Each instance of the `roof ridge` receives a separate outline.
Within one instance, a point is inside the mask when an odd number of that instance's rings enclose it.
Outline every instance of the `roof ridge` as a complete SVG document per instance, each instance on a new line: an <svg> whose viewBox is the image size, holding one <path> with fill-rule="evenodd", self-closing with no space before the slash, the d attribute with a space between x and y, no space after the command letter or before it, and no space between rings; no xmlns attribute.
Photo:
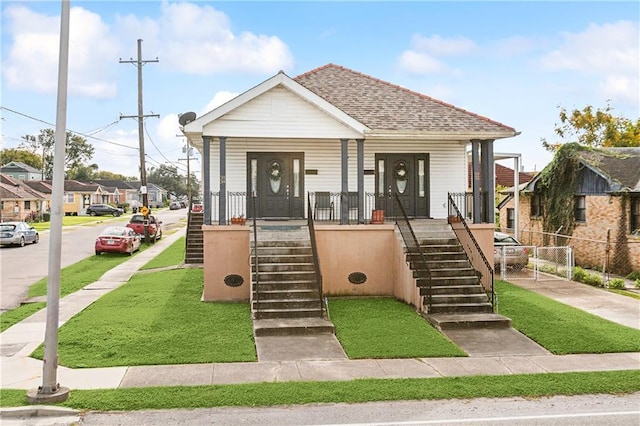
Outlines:
<svg viewBox="0 0 640 426"><path fill-rule="evenodd" d="M381 83L393 88L401 90L405 92L436 103L463 113L480 119L493 124L506 128L515 132L515 128L509 126L505 124L476 113L474 113L454 105L421 93L396 84L377 78L365 73L332 63L327 64L309 71L294 78L296 80L318 72L324 69L331 68L337 68L363 77L376 82Z"/></svg>

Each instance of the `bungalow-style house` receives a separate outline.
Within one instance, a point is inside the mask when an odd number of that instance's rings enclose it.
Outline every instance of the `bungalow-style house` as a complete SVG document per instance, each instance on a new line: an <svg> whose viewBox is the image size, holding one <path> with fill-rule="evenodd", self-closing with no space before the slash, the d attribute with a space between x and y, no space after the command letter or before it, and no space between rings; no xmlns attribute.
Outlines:
<svg viewBox="0 0 640 426"><path fill-rule="evenodd" d="M37 180L41 180L44 178L43 171L35 168L27 164L20 162L16 161L12 161L0 167L0 173L7 175L15 179L20 180L26 181Z"/></svg>
<svg viewBox="0 0 640 426"><path fill-rule="evenodd" d="M605 264L607 271L627 275L631 270L640 271L640 148L613 148L591 149L574 143L562 146L551 163L529 183L521 187L518 220L520 238L523 244L541 246L559 244L572 246L576 265L602 268ZM513 230L515 213L512 199L508 198L500 205L501 229Z"/></svg>
<svg viewBox="0 0 640 426"><path fill-rule="evenodd" d="M165 206L165 203L168 199L168 195L167 190L153 183L147 182L147 195L148 203L150 208L160 208ZM138 201L142 202L143 197L141 193L140 194L141 183L139 180L134 182L129 182L130 185L134 187L137 191Z"/></svg>
<svg viewBox="0 0 640 426"><path fill-rule="evenodd" d="M307 316L312 309L292 293L311 295L316 310L324 295L392 295L430 313L435 313L435 281L478 286L478 273L467 264L485 256L482 277L485 290L492 289L491 269L485 259L492 259L493 242L494 176L493 141L518 135L514 128L427 96L337 65L329 64L292 78L281 72L200 117L188 112L179 116L183 133L202 156L203 197L204 277L203 300L253 300L254 318L276 318L283 313L281 296L299 304L288 310L290 315ZM464 217L465 211L455 211L448 193L464 193L467 188L467 149L471 148L472 192L477 207L469 224L474 240L457 220L447 223L447 217ZM433 244L424 247L426 257L453 239L463 258L450 261L462 270L429 267L415 268L425 258L417 259L426 240ZM458 295L456 307L467 305L464 295ZM463 247L477 251L464 258ZM288 285L287 296L275 294ZM302 290L307 281L313 282L313 288ZM311 251L293 255L302 249Z"/></svg>
<svg viewBox="0 0 640 426"><path fill-rule="evenodd" d="M95 203L115 204L120 196L118 188L105 186L94 183L85 183L74 180L65 180L64 185L64 193L63 210L65 214L75 216L80 215L84 215L88 206ZM53 187L51 179L43 181L25 181L25 183L34 189L45 193L50 200Z"/></svg>
<svg viewBox="0 0 640 426"><path fill-rule="evenodd" d="M134 204L139 201L139 192L138 188L135 184L135 182L131 182L119 180L95 180L91 182L97 184L98 184L104 187L115 188L119 191L114 201L115 204L120 205L128 204L130 205Z"/></svg>
<svg viewBox="0 0 640 426"><path fill-rule="evenodd" d="M48 212L50 207L49 204L50 200L48 196L29 187L23 180L19 180L4 174L0 174L0 221L31 221L41 217L43 213Z"/></svg>

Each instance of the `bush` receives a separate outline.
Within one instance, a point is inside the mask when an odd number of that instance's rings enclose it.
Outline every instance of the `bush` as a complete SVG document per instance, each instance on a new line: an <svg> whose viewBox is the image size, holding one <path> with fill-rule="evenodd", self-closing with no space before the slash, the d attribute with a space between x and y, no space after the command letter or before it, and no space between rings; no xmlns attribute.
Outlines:
<svg viewBox="0 0 640 426"><path fill-rule="evenodd" d="M576 281L580 282L584 282L584 280L588 274L585 270L580 267L574 267L573 270L573 280Z"/></svg>
<svg viewBox="0 0 640 426"><path fill-rule="evenodd" d="M634 271L630 273L626 276L627 279L632 280L636 280L640 279L640 271Z"/></svg>
<svg viewBox="0 0 640 426"><path fill-rule="evenodd" d="M636 279L635 283L635 287L638 288L640 288L640 278L639 278L637 279Z"/></svg>
<svg viewBox="0 0 640 426"><path fill-rule="evenodd" d="M615 279L610 280L608 284L608 288L615 289L624 289L625 287L625 283L623 279L617 278L613 278Z"/></svg>
<svg viewBox="0 0 640 426"><path fill-rule="evenodd" d="M603 280L599 275L587 274L583 282L586 284L596 287L603 287L604 285Z"/></svg>

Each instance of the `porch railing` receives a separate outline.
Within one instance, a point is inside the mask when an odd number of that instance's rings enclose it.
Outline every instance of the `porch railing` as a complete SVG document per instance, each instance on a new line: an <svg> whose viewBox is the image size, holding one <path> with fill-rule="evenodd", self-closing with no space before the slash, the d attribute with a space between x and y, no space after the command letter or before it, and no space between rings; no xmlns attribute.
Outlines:
<svg viewBox="0 0 640 426"><path fill-rule="evenodd" d="M493 269L480 247L467 224L464 216L454 201L453 194L448 193L448 213L450 220L455 217L454 222L458 222L462 224L462 228L458 227L454 227L454 232L461 232L471 244L462 244L463 247L473 267L480 276L481 281L485 290L489 295L494 311L495 309L494 274Z"/></svg>
<svg viewBox="0 0 640 426"><path fill-rule="evenodd" d="M426 302L427 312L430 312L432 304L432 293L431 272L422 249L412 228L405 210L396 192L394 194L394 207L396 226L398 227L407 249L407 253L411 255L411 261L416 267L412 269L419 271L419 278L427 283L426 290L427 288Z"/></svg>
<svg viewBox="0 0 640 426"><path fill-rule="evenodd" d="M449 193L449 196L458 208L461 215L465 220L473 222L474 201L473 192L463 192L461 193ZM494 218L488 216L487 218L485 206L489 193L485 191L480 191L480 219L482 223L493 223Z"/></svg>
<svg viewBox="0 0 640 426"><path fill-rule="evenodd" d="M259 303L260 292L259 291L260 280L259 271L258 243L257 230L257 224L255 214L253 214L252 224L253 226L253 247L252 249L253 265L254 270L252 272L253 281L253 285L251 293L251 302L255 310L256 314L258 313L260 304ZM255 212L256 206L256 202L255 197L251 197L251 203L252 211Z"/></svg>
<svg viewBox="0 0 640 426"><path fill-rule="evenodd" d="M324 306L323 285L323 280L321 271L314 224L314 220L312 216L308 214L307 220L308 228L310 236L310 240L312 249L313 261L317 286L318 294L320 300L321 306L321 310L320 317L324 317L324 313L328 311L328 307ZM310 210L311 206L310 196L309 194L307 200L308 207Z"/></svg>

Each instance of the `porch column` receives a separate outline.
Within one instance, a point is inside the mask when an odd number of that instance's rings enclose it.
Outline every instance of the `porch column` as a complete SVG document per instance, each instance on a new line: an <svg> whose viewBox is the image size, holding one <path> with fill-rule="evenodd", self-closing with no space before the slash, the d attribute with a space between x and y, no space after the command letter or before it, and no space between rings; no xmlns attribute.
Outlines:
<svg viewBox="0 0 640 426"><path fill-rule="evenodd" d="M480 169L479 146L479 140L471 140L472 166L472 186L473 212L473 223L481 223L480 198Z"/></svg>
<svg viewBox="0 0 640 426"><path fill-rule="evenodd" d="M210 148L211 136L203 136L203 152L202 156L203 164L203 195L204 225L211 225L211 210L212 206L211 204L210 159ZM192 203L190 199L188 203Z"/></svg>
<svg viewBox="0 0 640 426"><path fill-rule="evenodd" d="M485 223L494 223L495 221L495 168L493 146L493 140L481 140L481 154L482 182L481 187L485 197L484 202L484 210L483 215Z"/></svg>
<svg viewBox="0 0 640 426"><path fill-rule="evenodd" d="M226 139L228 138L220 136L219 138L220 160L220 184L219 207L219 225L226 225L227 222L226 217L226 199L227 195L226 186Z"/></svg>
<svg viewBox="0 0 640 426"><path fill-rule="evenodd" d="M340 220L340 224L343 225L348 224L348 155L348 139L341 139L341 197Z"/></svg>
<svg viewBox="0 0 640 426"><path fill-rule="evenodd" d="M365 206L364 204L365 200L364 185L364 139L356 139L357 145L357 180L358 202L358 224L364 224L364 210Z"/></svg>

